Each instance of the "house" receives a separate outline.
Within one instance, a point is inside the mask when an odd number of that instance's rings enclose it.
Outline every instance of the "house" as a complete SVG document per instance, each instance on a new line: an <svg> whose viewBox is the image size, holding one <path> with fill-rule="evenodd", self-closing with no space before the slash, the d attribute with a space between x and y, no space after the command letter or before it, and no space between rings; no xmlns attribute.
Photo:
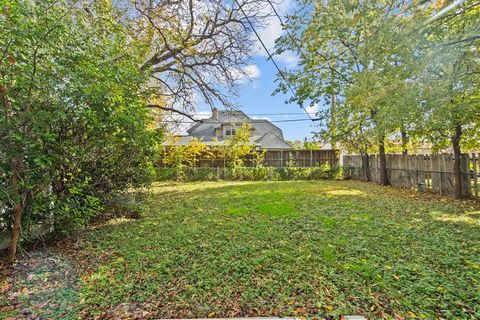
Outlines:
<svg viewBox="0 0 480 320"><path fill-rule="evenodd" d="M165 142L164 146L185 145L195 138L210 146L226 144L224 143L235 134L236 128L240 127L243 123L249 123L251 127L251 133L250 142L260 149L273 150L293 150L292 146L285 141L283 135L282 130L267 120L263 119L250 119L244 112L236 110L220 110L213 108L211 118L201 120L187 130L188 135L176 137L174 140Z"/></svg>

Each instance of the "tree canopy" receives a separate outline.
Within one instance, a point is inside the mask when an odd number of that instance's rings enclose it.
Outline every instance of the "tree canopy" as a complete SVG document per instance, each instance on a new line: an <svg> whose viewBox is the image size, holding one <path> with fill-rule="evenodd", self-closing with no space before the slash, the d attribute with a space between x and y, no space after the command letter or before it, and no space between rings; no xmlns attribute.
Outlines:
<svg viewBox="0 0 480 320"><path fill-rule="evenodd" d="M32 236L40 228L57 233L65 233L84 224L97 215L116 193L147 185L154 176L153 164L157 157L164 130L155 120L151 108L161 109L160 119L169 111L189 116L200 99L212 104L231 105L230 96L245 73L252 46L250 23L259 24L264 15L264 0L241 0L232 2L219 0L189 1L173 1L169 0L118 2L103 0L86 1L56 0L29 1L21 0L0 0L0 103L1 107L0 172L0 231L10 232L12 236L9 259L14 260L18 244Z"/></svg>
<svg viewBox="0 0 480 320"><path fill-rule="evenodd" d="M405 154L412 140L431 144L436 151L451 146L456 160L460 158L461 151L479 147L478 130L480 120L479 79L480 72L478 55L479 49L480 4L474 1L455 2L449 1L387 1L379 0L363 2L351 1L298 1L297 11L289 16L285 26L286 32L277 42L277 52L288 50L296 51L300 58L300 67L287 73L287 80L295 87L297 95L291 100L302 103L307 100L324 103L328 108L320 112L322 123L318 134L324 138L339 143L346 149L364 154L379 152L381 163L381 179L383 184L388 184L385 163L385 145L391 141L401 141ZM279 76L280 83L278 91L286 91L286 82ZM460 163L455 163L456 173L460 174Z"/></svg>

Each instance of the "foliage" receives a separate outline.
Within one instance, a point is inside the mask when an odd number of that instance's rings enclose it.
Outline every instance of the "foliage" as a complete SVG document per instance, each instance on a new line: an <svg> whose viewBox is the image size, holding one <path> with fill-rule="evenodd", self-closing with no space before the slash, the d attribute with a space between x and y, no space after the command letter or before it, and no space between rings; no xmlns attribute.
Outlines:
<svg viewBox="0 0 480 320"><path fill-rule="evenodd" d="M480 279L480 239L477 203L459 201L353 181L290 181L286 182L237 182L161 183L154 188L154 198L143 218L139 220L120 219L109 221L86 232L79 242L65 243L55 249L82 270L78 276L81 301L72 304L82 318L104 317L119 318L187 318L265 316L290 316L335 319L347 314L363 315L369 319L475 319L480 317L478 286ZM32 312L38 313L42 311L34 297L27 297L17 308L28 308L31 299ZM69 296L55 295L47 305L60 305L69 301Z"/></svg>
<svg viewBox="0 0 480 320"><path fill-rule="evenodd" d="M259 150L253 150L251 151L252 157L252 163L253 167L258 168L264 167L265 163L265 159L267 150L266 149L263 149Z"/></svg>
<svg viewBox="0 0 480 320"><path fill-rule="evenodd" d="M270 181L295 180L307 180L330 179L341 177L340 168L331 168L327 165L324 166L312 168L292 167L279 168L269 167L238 167L216 168L205 167L157 168L157 180L160 181L216 181L220 180L241 181L259 181L263 180Z"/></svg>
<svg viewBox="0 0 480 320"><path fill-rule="evenodd" d="M251 125L248 123L243 123L240 127L236 129L235 135L227 140L224 146L219 146L215 149L219 155L223 158L225 158L229 167L239 167L243 166L245 157L255 151L255 145L250 142L251 132Z"/></svg>
<svg viewBox="0 0 480 320"><path fill-rule="evenodd" d="M264 158L264 151L256 151L254 144L250 142L251 130L251 124L245 123L238 127L233 136L220 144L218 139L214 140L214 144L210 147L199 139L195 138L190 141L185 145L176 145L164 147L161 157L161 160L165 166L180 169L183 167L193 167L198 165L200 159L225 160L225 165L229 167L240 167L244 165L245 158L251 154L255 166L261 166ZM173 136L170 140L173 143L179 140Z"/></svg>
<svg viewBox="0 0 480 320"><path fill-rule="evenodd" d="M290 141L287 140L287 144L288 142L294 149L299 150L301 149L306 150L317 150L322 148L321 143L318 141L313 140L309 140L306 138L305 137L303 141L300 140Z"/></svg>
<svg viewBox="0 0 480 320"><path fill-rule="evenodd" d="M472 1L467 1L455 15L445 23L436 23L437 27L428 31L424 38L428 46L420 57L422 62L418 77L423 100L424 116L421 123L426 136L439 150L449 145L454 146L457 137L464 150L479 147L478 135L470 129L479 126L480 112L480 102L479 98L480 92L478 84L480 80L480 62L478 58L480 51L480 42L476 40L466 41L478 28L478 21L480 17L480 9L477 4L473 5Z"/></svg>
<svg viewBox="0 0 480 320"><path fill-rule="evenodd" d="M176 168L180 168L183 166L195 166L202 157L206 159L210 157L211 153L208 148L208 146L198 139L194 138L185 145L176 145L163 148L161 159L165 166ZM174 142L177 140L174 136L173 138L169 139Z"/></svg>
<svg viewBox="0 0 480 320"><path fill-rule="evenodd" d="M301 1L296 12L290 16L285 27L289 31L278 40L278 52L293 50L299 53L301 67L288 73L288 79L296 87L297 95L291 101L302 103L308 100L319 103L323 102L326 108L320 112L321 123L319 133L322 138L340 142L345 149L363 154L378 152L380 156L380 173L382 184L388 184L385 162L385 149L389 142L401 142L403 152L408 152L412 141L432 144L435 151L451 147L456 159L460 158L461 151L478 145L478 134L471 128L477 128L480 117L479 93L480 67L478 56L480 39L477 34L480 12L478 4L474 0L458 2L437 1L433 3L377 0L364 2L336 0L327 2L318 0ZM456 190L460 190L460 161L454 165ZM281 81L277 91L287 92L286 83L279 77Z"/></svg>
<svg viewBox="0 0 480 320"><path fill-rule="evenodd" d="M132 187L142 186L151 181L154 171L151 163L161 131L150 129L151 118L145 102L151 94L142 87L148 76L138 70L142 57L136 53L138 44L131 40L125 26L114 21L115 9L104 1L93 2L87 9L66 1L48 0L44 1L9 1L0 6L2 35L0 39L0 51L3 55L0 61L0 95L2 106L2 136L0 154L0 185L2 189L0 196L1 213L0 228L4 231L13 227L13 240L22 228L22 236L28 237L30 226L43 223L53 224L56 231L74 228L85 224L92 216L96 215L112 193Z"/></svg>

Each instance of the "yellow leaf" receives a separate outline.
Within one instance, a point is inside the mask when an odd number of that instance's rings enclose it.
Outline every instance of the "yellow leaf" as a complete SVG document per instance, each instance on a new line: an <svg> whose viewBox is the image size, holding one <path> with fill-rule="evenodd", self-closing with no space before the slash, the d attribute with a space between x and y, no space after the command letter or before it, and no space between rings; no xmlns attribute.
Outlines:
<svg viewBox="0 0 480 320"><path fill-rule="evenodd" d="M444 0L436 0L435 5L436 9L439 9L443 7L444 5Z"/></svg>

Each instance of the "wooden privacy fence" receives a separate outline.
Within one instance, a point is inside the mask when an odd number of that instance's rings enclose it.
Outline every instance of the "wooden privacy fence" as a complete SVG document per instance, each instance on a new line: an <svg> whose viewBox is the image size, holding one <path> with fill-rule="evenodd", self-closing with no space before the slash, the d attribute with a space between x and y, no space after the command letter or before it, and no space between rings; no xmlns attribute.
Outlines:
<svg viewBox="0 0 480 320"><path fill-rule="evenodd" d="M319 167L326 164L332 167L338 165L338 152L335 150L266 150L264 159L261 164L266 167ZM228 166L228 160L217 157L209 158L199 157L193 167L203 167L222 168ZM245 167L253 167L257 165L253 155L248 155L243 161ZM165 166L160 159L159 165L163 167Z"/></svg>
<svg viewBox="0 0 480 320"><path fill-rule="evenodd" d="M268 150L265 155L265 167L318 167L327 164L331 166L336 166L338 163L338 156L336 150L292 150L294 151L286 150Z"/></svg>
<svg viewBox="0 0 480 320"><path fill-rule="evenodd" d="M386 162L388 182L393 186L407 188L423 188L439 194L453 195L455 179L454 172L454 158L452 154L423 155L410 155L388 154L386 157ZM362 160L362 156L358 155L343 155L343 163L344 177L357 180L367 180L367 172L371 181L380 183L380 158L376 155L369 156L368 167ZM463 154L461 158L462 195L479 197L480 154Z"/></svg>

